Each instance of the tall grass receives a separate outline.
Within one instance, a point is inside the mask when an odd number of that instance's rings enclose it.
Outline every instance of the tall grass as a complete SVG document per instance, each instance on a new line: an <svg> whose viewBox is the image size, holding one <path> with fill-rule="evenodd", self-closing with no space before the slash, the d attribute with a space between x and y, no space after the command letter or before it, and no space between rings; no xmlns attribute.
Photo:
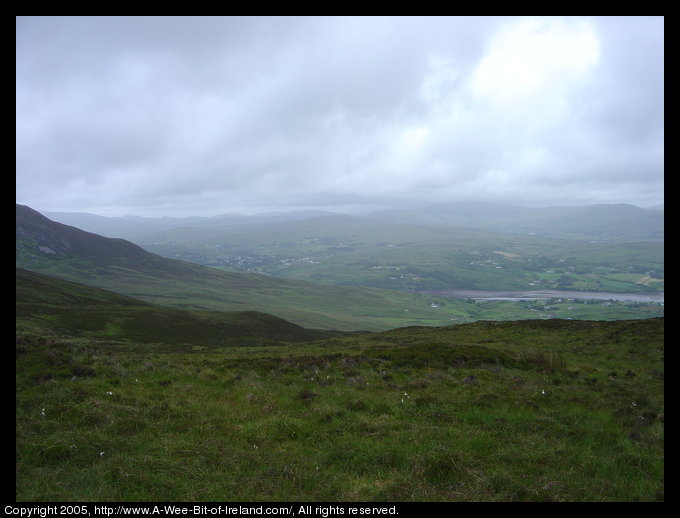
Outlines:
<svg viewBox="0 0 680 518"><path fill-rule="evenodd" d="M542 371L552 373L566 369L566 363L563 357L558 351L550 350L542 350L528 349L530 350L520 352L517 356L519 361L524 364Z"/></svg>

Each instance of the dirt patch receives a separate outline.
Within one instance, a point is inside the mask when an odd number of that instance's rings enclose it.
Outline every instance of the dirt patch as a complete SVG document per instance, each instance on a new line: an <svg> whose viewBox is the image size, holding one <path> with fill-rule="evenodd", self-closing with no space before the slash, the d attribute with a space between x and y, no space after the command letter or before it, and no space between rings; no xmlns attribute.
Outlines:
<svg viewBox="0 0 680 518"><path fill-rule="evenodd" d="M519 256L520 255L511 253L495 250L497 251L493 251L493 253L499 254L503 256L508 259L515 259L519 257Z"/></svg>
<svg viewBox="0 0 680 518"><path fill-rule="evenodd" d="M652 281L653 283L656 279L653 278L648 275L644 275L646 276L643 276L635 282L635 284L639 284L647 286L649 286Z"/></svg>

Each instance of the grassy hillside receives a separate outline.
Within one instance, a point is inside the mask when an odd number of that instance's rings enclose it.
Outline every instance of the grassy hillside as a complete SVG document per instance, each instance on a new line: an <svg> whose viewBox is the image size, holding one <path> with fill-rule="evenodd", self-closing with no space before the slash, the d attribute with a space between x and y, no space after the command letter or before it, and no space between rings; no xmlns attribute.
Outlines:
<svg viewBox="0 0 680 518"><path fill-rule="evenodd" d="M80 337L70 340L18 339L16 349L16 501L652 501L664 499L664 367L663 318L638 321L596 322L554 320L540 321L484 322L437 328L409 327L386 332L337 337L313 343L271 347L186 349L169 344L161 349L139 343L135 349Z"/></svg>
<svg viewBox="0 0 680 518"><path fill-rule="evenodd" d="M52 339L67 338L99 340L124 345L153 344L157 347L181 346L186 349L212 347L268 345L284 342L309 341L335 335L334 332L309 330L276 317L258 312L248 311L229 313L210 311L187 311L154 305L107 291L49 277L17 268L16 279L16 307L17 333L25 337L40 336Z"/></svg>

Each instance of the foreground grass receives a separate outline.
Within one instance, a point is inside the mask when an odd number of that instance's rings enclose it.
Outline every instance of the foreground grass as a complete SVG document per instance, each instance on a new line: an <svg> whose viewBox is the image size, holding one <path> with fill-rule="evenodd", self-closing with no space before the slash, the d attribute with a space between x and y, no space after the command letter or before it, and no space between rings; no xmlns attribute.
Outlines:
<svg viewBox="0 0 680 518"><path fill-rule="evenodd" d="M315 343L291 346L208 349L196 347L194 352L121 343L114 345L84 341L48 341L35 337L18 339L16 365L16 499L22 501L542 501L646 501L663 499L664 479L663 318L638 321L604 322L557 321L481 322L444 328L405 328L388 332L335 338Z"/></svg>

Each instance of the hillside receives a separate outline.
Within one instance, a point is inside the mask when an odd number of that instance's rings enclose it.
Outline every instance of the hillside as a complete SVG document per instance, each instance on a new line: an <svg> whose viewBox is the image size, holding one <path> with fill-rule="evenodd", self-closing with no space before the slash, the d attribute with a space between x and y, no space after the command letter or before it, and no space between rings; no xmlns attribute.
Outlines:
<svg viewBox="0 0 680 518"><path fill-rule="evenodd" d="M187 311L154 305L108 291L54 278L16 268L16 306L17 336L48 336L52 339L67 338L97 340L121 344L154 344L158 346L213 347L267 345L285 342L311 341L336 335L334 332L309 330L276 317L253 311L246 311L229 313L209 311Z"/></svg>
<svg viewBox="0 0 680 518"><path fill-rule="evenodd" d="M29 207L16 204L16 226L17 252L32 253L39 253L46 257L53 256L60 258L76 257L82 260L95 261L99 264L108 264L115 263L116 259L120 257L141 261L152 257L139 247L123 239L107 238L47 219L39 213Z"/></svg>
<svg viewBox="0 0 680 518"><path fill-rule="evenodd" d="M190 349L180 345L116 344L80 337L67 340L33 340L16 346L16 501L260 501L392 502L411 501L664 501L664 319L588 322L567 320L483 322L436 328L410 327L379 333L338 336L320 342L248 348L243 347Z"/></svg>

